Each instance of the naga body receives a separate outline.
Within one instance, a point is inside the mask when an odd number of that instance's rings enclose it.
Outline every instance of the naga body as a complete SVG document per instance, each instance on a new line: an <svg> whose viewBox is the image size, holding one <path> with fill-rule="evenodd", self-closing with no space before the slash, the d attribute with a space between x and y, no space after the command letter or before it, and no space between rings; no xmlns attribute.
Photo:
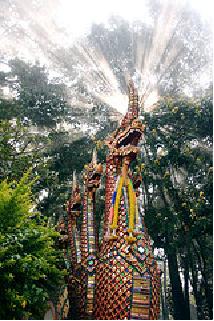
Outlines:
<svg viewBox="0 0 214 321"><path fill-rule="evenodd" d="M128 111L122 121L120 127L105 141L110 151L106 157L105 172L105 208L103 224L103 238L98 242L98 234L95 217L96 191L99 187L103 169L101 164L97 164L95 152L91 163L85 168L84 175L83 215L81 231L77 230L76 222L77 212L74 205L81 201L74 185L68 213L70 222L69 237L72 255L73 267L71 279L74 285L71 292L76 293L80 296L74 306L78 305L79 317L86 319L114 319L118 320L131 319L151 320L158 319L160 310L160 272L154 258L149 236L144 223L143 197L141 185L142 179L140 174L132 170L132 164L140 150L138 146L143 136L144 126L138 118L138 94L131 81L129 87L129 104ZM75 302L75 298L71 296L71 300ZM78 273L75 267L79 267Z"/></svg>

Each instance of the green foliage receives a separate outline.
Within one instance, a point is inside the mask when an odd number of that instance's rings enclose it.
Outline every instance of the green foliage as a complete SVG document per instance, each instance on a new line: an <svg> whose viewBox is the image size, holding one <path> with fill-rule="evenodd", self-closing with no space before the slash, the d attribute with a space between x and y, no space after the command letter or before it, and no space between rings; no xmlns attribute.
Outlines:
<svg viewBox="0 0 214 321"><path fill-rule="evenodd" d="M51 162L44 180L49 190L48 198L43 200L40 206L41 210L50 215L54 213L57 219L63 212L65 203L69 197L70 187L72 172L75 170L79 176L79 182L82 183L82 178L81 173L85 164L89 163L91 160L93 148L97 148L98 161L105 163L106 148L104 145L104 139L109 133L115 129L116 123L110 120L102 129L98 131L93 139L89 137L85 136L77 140L73 141L71 137L69 137L68 133L62 132L54 132L50 133L49 138L51 142L51 145L47 152L48 156L51 157Z"/></svg>
<svg viewBox="0 0 214 321"><path fill-rule="evenodd" d="M159 103L159 109L156 110L149 114L145 114L145 121L147 125L146 132L145 147L145 164L142 172L147 189L150 183L153 187L153 193L147 193L150 201L149 206L153 205L156 210L157 220L160 214L161 201L155 203L154 196L159 194L162 200L163 210L160 215L164 231L167 225L171 226L168 232L173 231L173 236L180 235L182 240L182 232L187 224L191 229L193 236L197 236L199 232L198 222L201 222L200 227L200 233L206 234L210 232L209 227L211 223L212 217L211 213L212 195L210 188L212 183L212 156L211 152L212 136L212 103L210 99L195 103L182 100L174 101L166 99ZM206 214L206 226L205 228L202 218ZM153 232L153 237L158 234Z"/></svg>
<svg viewBox="0 0 214 321"><path fill-rule="evenodd" d="M0 110L1 120L10 120L15 117L21 117L22 108L19 102L15 100L8 100L0 97Z"/></svg>
<svg viewBox="0 0 214 321"><path fill-rule="evenodd" d="M30 179L32 175L28 171L19 182L15 182L9 183L5 180L1 182L0 187L0 285L1 289L0 304L0 308L0 319L15 319L32 318L41 319L46 311L48 299L62 282L64 273L59 268L62 259L54 246L58 233L53 230L41 217L39 213L35 211L35 205L32 201L32 186L36 180Z"/></svg>
<svg viewBox="0 0 214 321"><path fill-rule="evenodd" d="M40 175L45 172L44 171L48 164L47 156L45 159L45 152L49 144L48 138L41 134L35 134L31 129L29 125L24 123L17 119L11 120L0 120L0 164L1 162L0 171L0 178L2 179L6 178L10 180L15 179L19 179L24 171L26 171L31 165L34 172L38 171Z"/></svg>
<svg viewBox="0 0 214 321"><path fill-rule="evenodd" d="M62 117L66 115L67 111L66 94L65 86L61 84L49 82L48 74L44 67L40 66L40 64L30 65L19 59L16 59L9 62L12 69L11 75L13 80L7 84L16 89L19 106L17 103L18 108L15 114L16 116L18 114L21 118L26 117L32 121L35 124L42 127L45 126L50 128L55 127L57 123L61 121Z"/></svg>
<svg viewBox="0 0 214 321"><path fill-rule="evenodd" d="M197 289L194 293L197 300L201 292L206 292L206 297L199 302L203 310L199 314L199 318L205 318L203 311L207 305L210 319L212 314L211 288L212 276L212 208L213 203L212 190L212 138L213 134L212 121L213 106L211 96L199 101L165 98L161 100L153 111L142 115L146 126L141 168L147 200L146 205L146 222L150 234L155 242L155 246L164 248L167 255L176 255L188 278L190 270L197 275L199 270L203 275L203 282L198 286L198 281L194 281ZM174 270L174 274L179 273Z"/></svg>

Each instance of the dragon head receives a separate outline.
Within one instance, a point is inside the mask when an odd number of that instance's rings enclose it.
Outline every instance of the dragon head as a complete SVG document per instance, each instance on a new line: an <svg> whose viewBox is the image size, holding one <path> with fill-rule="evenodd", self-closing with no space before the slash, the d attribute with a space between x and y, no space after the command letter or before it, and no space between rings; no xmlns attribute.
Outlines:
<svg viewBox="0 0 214 321"><path fill-rule="evenodd" d="M93 151L92 162L87 165L85 165L84 178L84 182L86 187L88 191L93 192L95 192L97 188L99 188L101 180L101 175L103 171L103 168L101 164L97 164L97 161L96 150Z"/></svg>
<svg viewBox="0 0 214 321"><path fill-rule="evenodd" d="M79 216L80 212L81 204L81 198L79 185L78 185L76 177L76 173L74 170L73 175L72 188L72 192L70 200L68 202L68 210L70 213L72 212L77 214L75 215Z"/></svg>

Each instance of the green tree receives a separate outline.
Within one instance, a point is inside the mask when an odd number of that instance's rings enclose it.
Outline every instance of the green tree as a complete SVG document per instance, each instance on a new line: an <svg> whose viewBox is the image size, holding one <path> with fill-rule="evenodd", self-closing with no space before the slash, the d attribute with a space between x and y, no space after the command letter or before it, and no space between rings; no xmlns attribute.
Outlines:
<svg viewBox="0 0 214 321"><path fill-rule="evenodd" d="M190 315L189 298L189 281L191 282L197 306L198 318L203 319L207 317L212 318L212 210L212 134L212 100L210 96L200 101L164 98L158 104L156 109L151 112L142 115L146 124L145 139L143 146L143 161L141 165L146 197L146 220L149 231L155 242L155 246L164 248L168 259L170 280L172 288L173 309L174 319L189 319ZM182 288L179 270L182 267L184 278L184 288ZM200 282L199 272L203 276Z"/></svg>
<svg viewBox="0 0 214 321"><path fill-rule="evenodd" d="M41 133L35 133L29 124L21 121L15 118L12 120L0 120L0 178L2 179L6 178L10 180L14 179L18 179L23 175L21 174L31 166L33 167L33 171L38 173L42 176L45 175L45 171L48 165L49 161L47 156L46 151L50 143L49 139Z"/></svg>
<svg viewBox="0 0 214 321"><path fill-rule="evenodd" d="M73 171L76 170L77 174L81 173L85 164L89 163L91 160L93 148L96 146L98 150L98 160L104 163L105 161L106 148L104 148L103 141L108 134L108 133L113 131L117 125L116 122L110 120L107 115L108 122L104 121L100 123L100 128L97 132L94 137L90 137L84 136L76 140L72 135L70 137L68 132L53 132L49 134L50 141L51 143L47 151L47 155L51 158L50 166L48 168L48 173L46 176L46 182L49 193L48 198L44 199L40 206L41 210L50 215L54 213L57 219L63 212L63 207L69 196L71 184L71 179ZM99 108L96 112L92 110L91 122L95 124L97 120L96 118L101 112ZM95 142L102 142L102 148ZM79 177L80 183L82 183L82 178L80 174ZM105 110L101 113L104 114Z"/></svg>
<svg viewBox="0 0 214 321"><path fill-rule="evenodd" d="M66 115L67 110L66 95L66 87L62 84L50 82L48 73L45 68L38 63L34 64L28 64L23 61L18 59L10 60L10 66L12 70L9 74L11 76L11 80L7 82L7 85L16 91L16 96L19 103L19 110L15 113L19 112L19 117L26 117L32 121L35 124L41 127L55 128L56 124L61 122L62 118Z"/></svg>
<svg viewBox="0 0 214 321"><path fill-rule="evenodd" d="M56 296L58 286L63 282L64 271L60 269L62 262L62 258L59 253L55 248L55 240L58 236L57 232L47 224L47 220L41 218L40 214L35 209L35 205L32 201L32 185L36 182L27 171L19 182L14 181L9 183L5 180L1 182L0 187L0 284L1 288L0 305L0 319L14 319L33 318L42 319L47 308L47 302L50 297Z"/></svg>
<svg viewBox="0 0 214 321"><path fill-rule="evenodd" d="M7 99L0 97L0 119L3 120L10 120L14 118L20 118L21 114L21 107L18 101L14 100Z"/></svg>

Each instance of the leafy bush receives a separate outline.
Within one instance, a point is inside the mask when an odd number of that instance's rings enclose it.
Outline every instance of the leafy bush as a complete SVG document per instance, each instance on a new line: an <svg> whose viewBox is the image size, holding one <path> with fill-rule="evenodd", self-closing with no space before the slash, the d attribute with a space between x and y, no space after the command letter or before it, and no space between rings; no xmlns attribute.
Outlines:
<svg viewBox="0 0 214 321"><path fill-rule="evenodd" d="M4 319L43 318L45 312L47 308L48 299L53 296L57 288L63 281L64 271L60 269L62 259L55 247L55 240L59 234L53 228L49 227L46 220L41 218L40 213L34 211L34 205L31 198L31 189L36 179L30 181L31 177L29 170L19 182L14 181L10 184L5 180L0 183L0 284L1 289L0 304L0 319Z"/></svg>

